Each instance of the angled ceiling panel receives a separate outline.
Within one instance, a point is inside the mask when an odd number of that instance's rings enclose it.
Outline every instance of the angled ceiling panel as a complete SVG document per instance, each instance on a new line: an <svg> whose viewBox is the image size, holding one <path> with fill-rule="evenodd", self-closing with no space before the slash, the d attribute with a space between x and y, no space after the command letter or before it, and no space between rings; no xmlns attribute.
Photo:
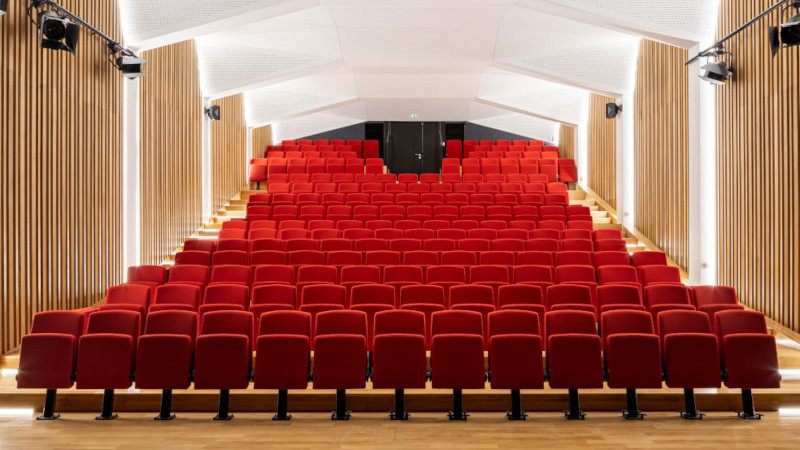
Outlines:
<svg viewBox="0 0 800 450"><path fill-rule="evenodd" d="M528 0L528 4L545 3L553 3L584 11L601 16L623 21L642 30L653 29L688 40L699 41L713 33L717 14L718 0L673 0L667 1L633 0Z"/></svg>
<svg viewBox="0 0 800 450"><path fill-rule="evenodd" d="M336 59L316 56L292 53L266 48L237 45L229 41L204 38L198 40L199 65L202 89L205 96L214 96L224 92L228 92L265 82L266 80L278 78L328 64L336 61Z"/></svg>
<svg viewBox="0 0 800 450"><path fill-rule="evenodd" d="M251 14L255 11L283 5L289 6L294 3L300 3L293 0L189 0L178 1L158 0L120 0L119 2L126 43L134 45L166 35L176 33L218 21L245 14ZM182 39L192 38L196 36L187 36Z"/></svg>
<svg viewBox="0 0 800 450"><path fill-rule="evenodd" d="M295 139L353 125L359 123L366 121L366 106L362 103L356 103L327 111L311 114L304 116L279 122L272 125L273 140L277 142L287 139Z"/></svg>

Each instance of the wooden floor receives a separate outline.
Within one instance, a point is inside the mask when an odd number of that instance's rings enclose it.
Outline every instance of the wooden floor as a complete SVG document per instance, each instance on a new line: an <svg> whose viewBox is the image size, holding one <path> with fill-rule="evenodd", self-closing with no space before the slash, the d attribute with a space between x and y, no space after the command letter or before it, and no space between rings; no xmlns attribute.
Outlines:
<svg viewBox="0 0 800 450"><path fill-rule="evenodd" d="M449 422L442 413L417 413L406 423L388 421L385 414L369 413L354 415L350 422L332 422L326 413L311 413L296 417L290 422L272 422L267 414L238 414L231 422L212 422L208 414L192 413L182 414L174 422L153 422L152 414L132 413L111 422L96 422L93 414L73 414L53 422L34 421L30 418L0 419L0 449L102 448L119 449L163 448L323 448L327 449L430 448L484 449L549 448L673 448L685 446L696 448L748 447L754 449L800 447L800 417L788 417L769 412L762 421L743 421L732 415L717 415L701 421L684 421L674 413L653 413L642 422L624 421L615 413L592 413L582 422L569 422L557 413L536 414L524 422L508 422L498 413L476 413L466 422Z"/></svg>

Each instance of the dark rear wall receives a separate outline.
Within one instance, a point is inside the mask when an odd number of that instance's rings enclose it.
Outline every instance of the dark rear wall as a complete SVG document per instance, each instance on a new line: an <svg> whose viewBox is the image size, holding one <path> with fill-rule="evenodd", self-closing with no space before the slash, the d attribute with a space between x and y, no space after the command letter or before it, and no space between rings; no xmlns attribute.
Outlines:
<svg viewBox="0 0 800 450"><path fill-rule="evenodd" d="M464 140L532 140L533 138L506 132L468 122L466 121L464 129ZM300 138L298 139L310 139L314 140L321 139L325 139L332 140L336 139L351 140L365 140L365 123L361 123Z"/></svg>
<svg viewBox="0 0 800 450"><path fill-rule="evenodd" d="M316 140L320 139L335 140L365 140L365 123L360 123L346 127L328 131L309 136L306 136L298 139L309 139Z"/></svg>
<svg viewBox="0 0 800 450"><path fill-rule="evenodd" d="M500 140L531 140L536 139L530 137L514 134L468 122L465 124L464 137L465 140L491 140L495 141Z"/></svg>

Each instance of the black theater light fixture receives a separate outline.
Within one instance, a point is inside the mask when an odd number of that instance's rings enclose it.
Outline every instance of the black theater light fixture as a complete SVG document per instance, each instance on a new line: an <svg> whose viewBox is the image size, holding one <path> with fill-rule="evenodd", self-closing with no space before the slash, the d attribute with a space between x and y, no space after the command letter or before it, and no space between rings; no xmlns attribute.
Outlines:
<svg viewBox="0 0 800 450"><path fill-rule="evenodd" d="M769 38L772 56L776 56L780 49L800 45L800 0L795 0L782 11L781 17L785 17L787 12L793 8L795 14L789 17L789 19L778 27L773 26L769 28Z"/></svg>
<svg viewBox="0 0 800 450"><path fill-rule="evenodd" d="M39 30L40 43L43 48L67 51L71 53L75 53L81 27L86 28L93 35L97 36L103 40L109 50L109 61L129 79L141 77L148 74L143 71L143 67L148 61L138 57L134 52L108 36L54 1L48 0L30 0L27 12L31 21ZM0 0L4 5L8 0Z"/></svg>
<svg viewBox="0 0 800 450"><path fill-rule="evenodd" d="M609 102L611 103L606 103L606 118L609 119L613 119L617 117L619 113L621 113L623 109L622 105L618 105L614 103Z"/></svg>
<svg viewBox="0 0 800 450"><path fill-rule="evenodd" d="M209 119L213 121L220 121L221 119L221 109L219 105L214 105L205 109L205 112Z"/></svg>
<svg viewBox="0 0 800 450"><path fill-rule="evenodd" d="M5 15L8 5L8 0L0 0L0 16Z"/></svg>
<svg viewBox="0 0 800 450"><path fill-rule="evenodd" d="M787 5L782 12L782 16L793 7L796 13L786 22L777 27L769 27L769 43L773 56L782 48L800 45L800 0L781 0L753 18L687 61L684 65L689 65L700 58L712 55L726 42L782 6ZM730 69L729 62L725 61L725 67L718 62L708 63L702 68L701 78L716 84L723 84L727 81L720 82L719 78L723 76L725 68ZM727 52L727 57L733 56Z"/></svg>
<svg viewBox="0 0 800 450"><path fill-rule="evenodd" d="M41 12L38 16L38 24L40 32L39 37L40 43L43 48L67 51L74 54L77 45L80 29L80 25L71 21L64 15L60 15L55 12L47 10Z"/></svg>
<svg viewBox="0 0 800 450"><path fill-rule="evenodd" d="M722 85L727 84L729 80L733 77L733 70L730 61L733 55L729 52L720 44L718 47L702 55L709 58L708 62L701 67L700 78L715 85Z"/></svg>

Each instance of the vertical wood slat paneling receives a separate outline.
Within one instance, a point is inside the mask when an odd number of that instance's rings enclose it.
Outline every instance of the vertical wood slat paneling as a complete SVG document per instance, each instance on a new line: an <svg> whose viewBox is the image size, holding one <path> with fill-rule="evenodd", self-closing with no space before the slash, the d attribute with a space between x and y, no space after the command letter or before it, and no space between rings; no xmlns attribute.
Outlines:
<svg viewBox="0 0 800 450"><path fill-rule="evenodd" d="M82 30L76 55L40 48L37 29L26 16L27 1L12 1L0 22L0 196L0 354L17 347L21 336L28 332L32 316L38 311L84 307L101 301L107 287L121 282L121 227L122 75L107 62L107 51L104 43ZM113 37L119 37L116 2L108 0L63 0L61 4Z"/></svg>
<svg viewBox="0 0 800 450"><path fill-rule="evenodd" d="M211 104L221 106L221 121L211 123L211 189L212 211L216 211L225 204L244 187L246 178L245 169L246 159L247 131L244 110L243 94L239 94L214 101Z"/></svg>
<svg viewBox="0 0 800 450"><path fill-rule="evenodd" d="M198 74L198 62L195 42L190 40L145 52L141 56L150 61L149 67L150 75L142 79L140 87L140 156L141 264L158 264L202 224L202 123L203 107Z"/></svg>
<svg viewBox="0 0 800 450"><path fill-rule="evenodd" d="M634 131L635 227L655 244L662 249L685 271L688 266L688 148L689 144L688 125L688 72L684 64L688 54L686 50L642 39L639 51L639 60L636 79Z"/></svg>
<svg viewBox="0 0 800 450"><path fill-rule="evenodd" d="M252 130L252 138L253 158L261 158L265 156L266 149L269 145L273 145L272 138L272 133L271 126L268 126L256 128Z"/></svg>
<svg viewBox="0 0 800 450"><path fill-rule="evenodd" d="M779 12L775 12L726 43L726 48L734 54L735 77L727 86L716 88L716 106L718 217L718 283L735 286L743 303L766 314L779 323L795 331L800 330L800 171L800 48L783 49L773 60L767 42L767 27L782 22ZM723 36L776 2L771 0L721 0L718 35Z"/></svg>
<svg viewBox="0 0 800 450"><path fill-rule="evenodd" d="M605 115L605 103L615 102L615 99L595 94L590 94L588 123L587 127L588 141L587 155L588 161L588 186L599 196L609 204L612 208L616 209L616 148L617 144L616 129L616 121L607 119Z"/></svg>
<svg viewBox="0 0 800 450"><path fill-rule="evenodd" d="M560 158L573 159L575 158L575 128L561 124L559 134L559 152Z"/></svg>

